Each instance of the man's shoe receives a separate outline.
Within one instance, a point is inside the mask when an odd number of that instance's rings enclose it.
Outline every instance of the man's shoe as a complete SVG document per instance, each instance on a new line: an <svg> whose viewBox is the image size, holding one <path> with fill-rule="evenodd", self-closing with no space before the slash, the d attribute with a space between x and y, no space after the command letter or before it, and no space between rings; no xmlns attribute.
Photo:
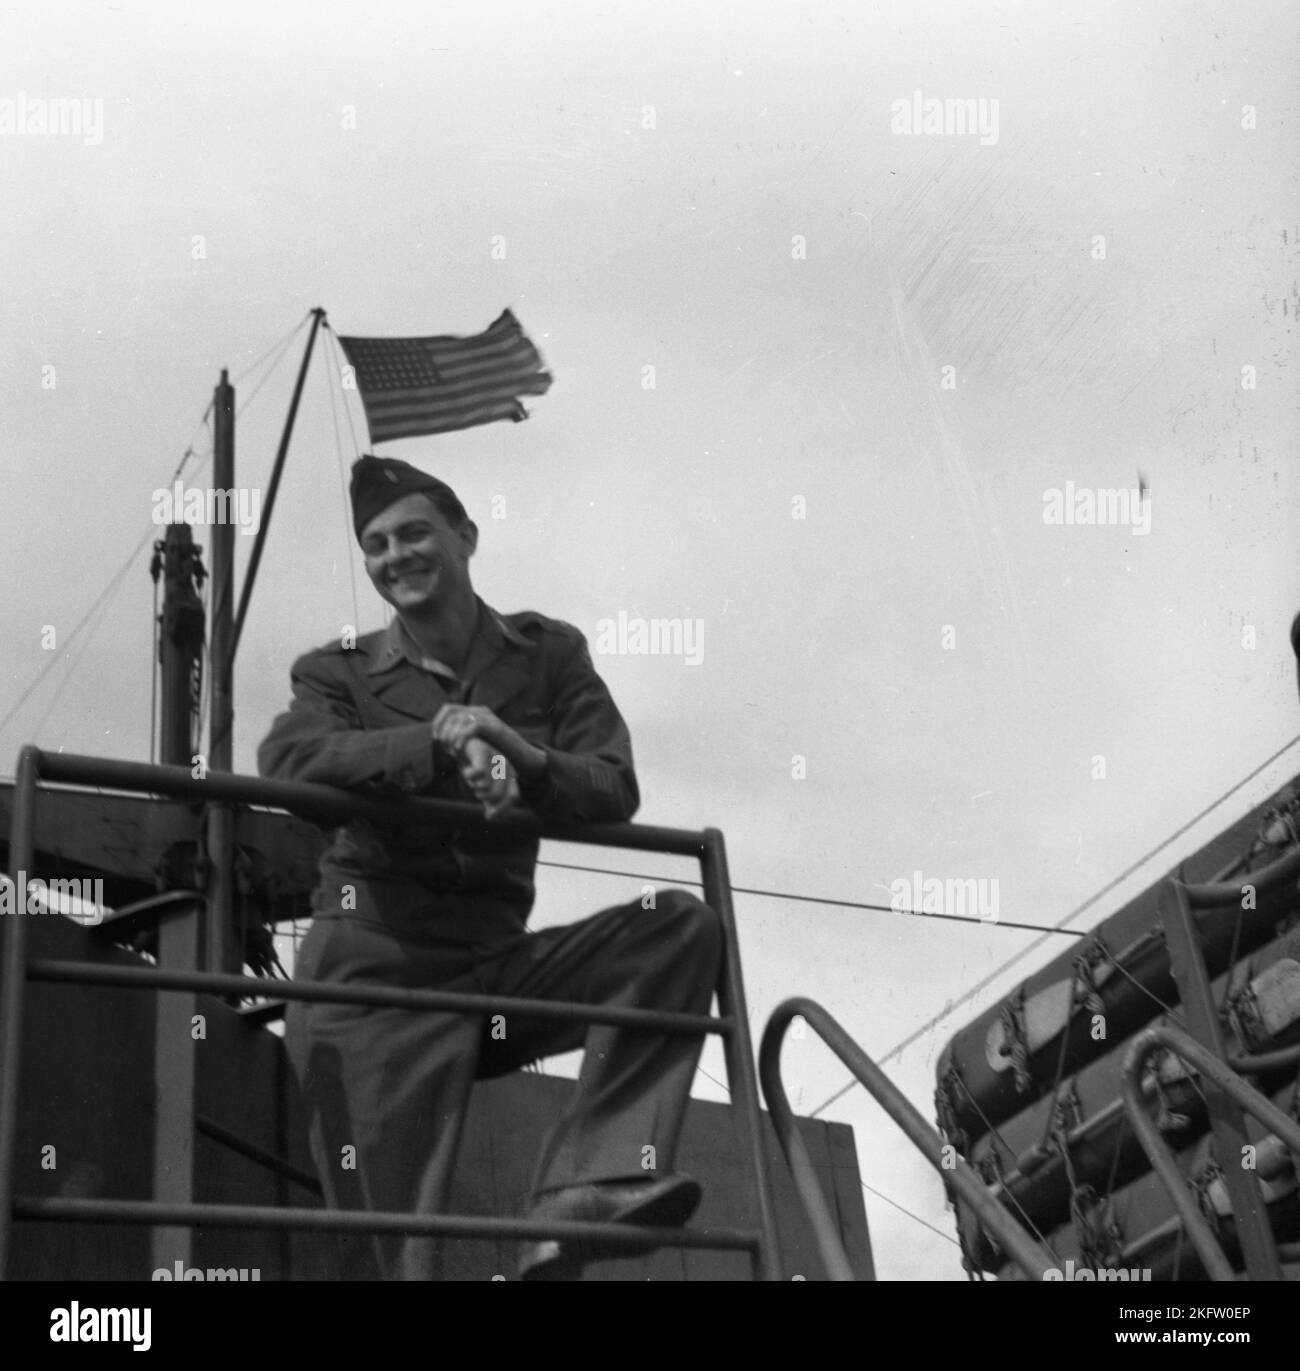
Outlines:
<svg viewBox="0 0 1300 1371"><path fill-rule="evenodd" d="M652 1181L600 1182L560 1189L546 1194L529 1209L528 1219L595 1222L614 1222L653 1227L683 1227L700 1204L702 1190L698 1182L688 1176L678 1175ZM615 1245L594 1241L579 1243L557 1239L543 1239L522 1244L519 1267L521 1279L532 1281L577 1280L585 1263L602 1258L643 1256L656 1249L653 1244Z"/></svg>

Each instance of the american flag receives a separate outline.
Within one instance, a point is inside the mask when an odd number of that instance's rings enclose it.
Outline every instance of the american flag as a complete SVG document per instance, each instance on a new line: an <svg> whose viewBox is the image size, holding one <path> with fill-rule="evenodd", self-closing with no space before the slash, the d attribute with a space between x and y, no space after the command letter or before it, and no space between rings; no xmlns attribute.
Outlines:
<svg viewBox="0 0 1300 1371"><path fill-rule="evenodd" d="M536 349L523 332L511 311L506 309L485 332L471 337L381 338L342 337L338 338L354 370L367 418L372 445L392 439L457 430L506 418L518 422L528 416L518 396L544 394L553 381Z"/></svg>

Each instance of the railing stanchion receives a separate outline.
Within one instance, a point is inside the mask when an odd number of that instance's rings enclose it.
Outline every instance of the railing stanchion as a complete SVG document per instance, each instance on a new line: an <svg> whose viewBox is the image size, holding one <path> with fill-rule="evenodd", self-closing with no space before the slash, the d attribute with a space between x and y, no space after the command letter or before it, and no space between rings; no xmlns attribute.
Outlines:
<svg viewBox="0 0 1300 1371"><path fill-rule="evenodd" d="M157 996L154 1029L153 1197L162 1203L186 1204L194 1201L194 1151L197 1051L192 1029L199 991ZM202 959L203 902L196 900L193 909L159 925L157 958L159 969L198 971ZM157 1227L152 1231L153 1269L169 1269L179 1260L186 1269L192 1264L193 1232L186 1227Z"/></svg>
<svg viewBox="0 0 1300 1371"><path fill-rule="evenodd" d="M1156 1174L1160 1177L1211 1280L1233 1281L1235 1273L1168 1146L1149 1114L1140 1081L1146 1061L1157 1048L1166 1048L1236 1103L1239 1108L1267 1127L1295 1154L1300 1156L1300 1123L1284 1114L1272 1101L1246 1082L1219 1057L1185 1032L1163 1023L1144 1029L1132 1042L1123 1065L1123 1096L1130 1123Z"/></svg>
<svg viewBox="0 0 1300 1371"><path fill-rule="evenodd" d="M1226 1059L1227 1046L1185 883L1173 877L1164 881L1157 896L1157 909L1164 932L1170 967L1178 989L1181 1014L1190 1035L1220 1059ZM1252 1281L1279 1281L1282 1277L1264 1195L1257 1173L1231 1163L1224 1168L1223 1179L1230 1198L1235 1224L1248 1276ZM1253 1141L1238 1103L1208 1082L1203 1090L1216 1156L1237 1159Z"/></svg>
<svg viewBox="0 0 1300 1371"><path fill-rule="evenodd" d="M781 1280L780 1255L764 1144L753 1049L739 955L739 946L724 839L719 829L705 829L701 861L704 900L716 911L724 927L726 950L724 971L717 994L722 1015L732 1020L734 1029L724 1040L724 1051L739 1143L745 1153L751 1178L751 1195L763 1241L753 1259L757 1280Z"/></svg>
<svg viewBox="0 0 1300 1371"><path fill-rule="evenodd" d="M15 785L10 848L13 910L1 919L0 944L0 1114L0 1280L7 1279L13 1220L13 1195L19 1092L22 1058L23 1017L26 976L26 911L20 907L26 874L32 869L35 806L40 753L35 747L24 747L20 754Z"/></svg>

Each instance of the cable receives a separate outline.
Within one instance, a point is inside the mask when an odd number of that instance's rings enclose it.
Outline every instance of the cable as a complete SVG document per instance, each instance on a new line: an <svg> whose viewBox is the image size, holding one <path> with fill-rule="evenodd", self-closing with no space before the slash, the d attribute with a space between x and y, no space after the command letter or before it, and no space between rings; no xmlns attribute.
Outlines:
<svg viewBox="0 0 1300 1371"><path fill-rule="evenodd" d="M152 524L129 555L123 566L96 599L86 613L65 639L63 645L42 669L0 722L1 733L21 707L37 688L70 647L82 629L109 595L114 591L131 567L136 557L146 544L156 536L156 526Z"/></svg>
<svg viewBox="0 0 1300 1371"><path fill-rule="evenodd" d="M262 377L249 394L241 400L237 408L236 417L242 417L266 383L275 372L295 338L302 328L304 324L299 324L292 334L283 341L276 356Z"/></svg>
<svg viewBox="0 0 1300 1371"><path fill-rule="evenodd" d="M1240 936L1243 930L1244 920L1244 911L1239 907L1234 922L1232 942L1227 965L1235 970L1239 948ZM1216 1010L1226 1023L1226 1010L1229 999L1234 990L1232 974L1228 974L1225 978L1222 993Z"/></svg>
<svg viewBox="0 0 1300 1371"><path fill-rule="evenodd" d="M865 1182L860 1180L860 1184L871 1193L950 1243L960 1248L960 1244L948 1234L872 1187Z"/></svg>
<svg viewBox="0 0 1300 1371"><path fill-rule="evenodd" d="M333 348L334 364L337 373L341 375L341 358L344 356L341 345L328 319L323 321L323 326L327 332L331 347ZM343 406L345 414L347 418L354 451L360 456L361 449L357 441L356 429L353 423L351 411L345 400Z"/></svg>
<svg viewBox="0 0 1300 1371"><path fill-rule="evenodd" d="M1179 1012L1164 1002L1147 987L1142 985L1099 940L1101 950L1116 971L1126 978L1135 988L1150 999L1170 1018L1171 1022L1185 1031L1189 1029Z"/></svg>
<svg viewBox="0 0 1300 1371"><path fill-rule="evenodd" d="M100 605L130 568L143 546L156 535L157 526L151 522L149 528L128 556L114 579L104 589L64 641L63 645L40 671L31 683L0 721L0 733L4 730L25 702L42 683L46 676L61 659L89 619L93 616ZM173 474L170 484L175 484L187 462L194 456L192 441L187 446ZM192 438L207 424L211 409L211 402L192 433Z"/></svg>
<svg viewBox="0 0 1300 1371"><path fill-rule="evenodd" d="M118 587L143 547L156 533L156 524L152 524L128 556L118 572L96 599L53 656L0 721L0 733L7 726L53 668L65 655L85 626ZM278 354L266 373L240 407L240 414L250 404L311 316L309 312L299 324L282 340L268 349L235 379L241 379L253 371L278 349ZM213 406L210 400L173 474L170 484L175 484L190 460L196 456L192 440L209 422ZM40 722L42 723L66 687L66 678Z"/></svg>
<svg viewBox="0 0 1300 1371"><path fill-rule="evenodd" d="M213 407L214 400L209 400L202 416L192 432L191 437L173 474L169 484L173 485L180 476L187 462L196 455L193 446L193 440L203 428L208 427Z"/></svg>
<svg viewBox="0 0 1300 1371"><path fill-rule="evenodd" d="M1002 1198L1018 1210L1025 1226L1059 1264L1061 1260L1047 1235L1043 1233L1017 1198L1012 1187L1006 1181L996 1147L1001 1146L1013 1160L1013 1166L1016 1162L1016 1152L1006 1141L996 1126L987 1116L966 1084L958 1078L961 1088L983 1123L987 1134L994 1139L995 1146L991 1154L997 1174L1002 1186Z"/></svg>
<svg viewBox="0 0 1300 1371"><path fill-rule="evenodd" d="M156 764L157 718L159 679L159 641L161 630L159 623L159 590L158 573L162 571L160 545L155 542L155 554L151 569L158 568L153 577L153 602L150 626L151 668L151 700L149 737L150 741L150 765Z"/></svg>
<svg viewBox="0 0 1300 1371"><path fill-rule="evenodd" d="M70 683L76 675L76 669L98 630L103 624L103 614L96 616L95 621L72 657L66 660L67 669L63 678L40 717L30 731L32 737L38 736L45 723ZM64 660L66 655L60 652L59 659ZM116 584L116 589L120 589L121 579ZM104 608L113 600L111 595Z"/></svg>
<svg viewBox="0 0 1300 1371"><path fill-rule="evenodd" d="M246 367L229 383L233 386L237 384L254 370L274 351L278 348L282 350L300 333L305 324L312 317L310 309L300 322L290 332L286 337L273 344L257 359Z"/></svg>
<svg viewBox="0 0 1300 1371"><path fill-rule="evenodd" d="M1269 766L1300 740L1300 735L1296 735L1239 781L1081 904L1064 916L1054 928L1061 928L1125 880ZM957 1008L977 995L1014 965L1038 948L1046 937L1045 933L1020 950L956 999L947 1004L942 1011L908 1035L875 1062L881 1067L936 1026ZM853 1088L858 1082L854 1077L807 1116L814 1117Z"/></svg>
<svg viewBox="0 0 1300 1371"><path fill-rule="evenodd" d="M68 660L65 675L43 713L32 728L33 737L38 734L76 673L76 669L98 630L103 625L103 609L91 625L89 631L79 645L75 654ZM129 568L129 562L110 586L111 592L102 608L106 610L123 582L125 573ZM68 642L62 652L58 653L57 660L64 660L70 647Z"/></svg>
<svg viewBox="0 0 1300 1371"><path fill-rule="evenodd" d="M333 368L329 367L327 386L336 444L336 455L338 463L342 494L341 510L345 527L345 546L354 611L353 624L360 625L360 614L352 550L352 530L348 514L350 503L347 478L345 469L341 431L339 427L335 399L335 381ZM346 410L346 399L342 401Z"/></svg>
<svg viewBox="0 0 1300 1371"><path fill-rule="evenodd" d="M961 1247L951 1236L914 1213L881 1192L875 1189L859 1178L861 1183L865 1189L882 1200L955 1246ZM697 1066L697 1071L723 1090L730 1096L729 1088L701 1068Z"/></svg>
<svg viewBox="0 0 1300 1371"><path fill-rule="evenodd" d="M729 1085L719 1080L706 1071L701 1067L697 1065L696 1069L698 1073L702 1075L725 1092L729 1098L731 1094Z"/></svg>
<svg viewBox="0 0 1300 1371"><path fill-rule="evenodd" d="M784 900L929 918L1013 929L1040 931L1046 934L1059 932L1066 936L1085 937L1085 933L1074 930L1063 930L1040 925L988 920L909 909L896 909L891 906L855 902L732 885L731 889L734 894L745 894ZM540 859L536 865L556 868L619 876L654 882L665 885L686 885L702 887L701 880L672 878Z"/></svg>
<svg viewBox="0 0 1300 1371"><path fill-rule="evenodd" d="M1064 1031L1061 1035L1055 1078L1050 1091L1050 1103L1046 1112L1046 1125L1036 1149L1045 1152L1051 1139L1056 1112L1060 1103L1060 1088L1065 1076L1065 1065L1071 1033ZM1070 1000L1065 1019L1067 1025L1072 1024L1079 997L1080 983L1083 978L1083 968L1079 966L1080 959L1076 963L1076 974L1071 979Z"/></svg>

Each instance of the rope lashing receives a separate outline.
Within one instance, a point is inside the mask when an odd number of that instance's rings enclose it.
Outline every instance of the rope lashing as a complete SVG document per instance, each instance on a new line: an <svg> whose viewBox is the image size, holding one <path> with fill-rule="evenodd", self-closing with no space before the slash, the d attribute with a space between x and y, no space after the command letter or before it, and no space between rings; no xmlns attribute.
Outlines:
<svg viewBox="0 0 1300 1371"><path fill-rule="evenodd" d="M1093 1015L1104 1015L1106 1007L1097 983L1097 974L1100 968L1111 961L1108 949L1099 937L1091 937L1074 961L1074 971L1084 991L1082 1002L1085 1011Z"/></svg>
<svg viewBox="0 0 1300 1371"><path fill-rule="evenodd" d="M1032 1087L1032 1078L1028 1065L1029 1052L1024 1015L1025 988L1023 982L1004 1003L1000 1012L999 1020L1003 1030L1005 1042L1009 1046L1015 1084L1018 1093L1025 1093Z"/></svg>

